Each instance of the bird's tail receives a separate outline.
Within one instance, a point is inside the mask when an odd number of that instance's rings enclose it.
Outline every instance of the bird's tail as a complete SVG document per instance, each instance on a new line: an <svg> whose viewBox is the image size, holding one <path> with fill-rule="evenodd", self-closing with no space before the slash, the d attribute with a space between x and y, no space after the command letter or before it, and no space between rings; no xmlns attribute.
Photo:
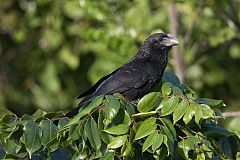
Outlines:
<svg viewBox="0 0 240 160"><path fill-rule="evenodd" d="M85 104L91 101L94 97L87 97L81 101L76 108L72 109L71 111L66 114L66 117L70 117L69 118L74 116L74 115L78 114L79 109Z"/></svg>

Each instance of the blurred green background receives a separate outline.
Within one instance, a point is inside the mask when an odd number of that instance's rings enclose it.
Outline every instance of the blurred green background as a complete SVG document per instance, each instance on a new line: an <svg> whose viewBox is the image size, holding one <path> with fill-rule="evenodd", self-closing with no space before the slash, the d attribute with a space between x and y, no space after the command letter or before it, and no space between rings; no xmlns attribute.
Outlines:
<svg viewBox="0 0 240 160"><path fill-rule="evenodd" d="M105 0L0 0L0 107L5 107L20 115L27 113L32 114L38 107L48 111L67 111L77 105L76 97L88 88L101 77L109 73L120 66L133 56L141 43L151 33L160 31L174 33L178 38L181 44L178 48L171 51L168 69L178 74L181 80L195 90L200 97L223 99L228 107L223 111L239 111L240 102L240 0L207 0L187 1L181 0L177 1L141 0ZM238 125L240 118L225 118L224 123L227 127L240 133Z"/></svg>

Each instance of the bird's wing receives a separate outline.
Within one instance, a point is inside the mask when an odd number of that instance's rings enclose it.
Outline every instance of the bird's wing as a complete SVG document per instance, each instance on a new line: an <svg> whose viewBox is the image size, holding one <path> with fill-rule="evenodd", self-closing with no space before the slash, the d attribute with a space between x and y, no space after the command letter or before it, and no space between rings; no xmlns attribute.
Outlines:
<svg viewBox="0 0 240 160"><path fill-rule="evenodd" d="M102 78L93 86L88 90L77 97L78 99L82 97L89 96L90 98L93 97L100 95L116 93L116 92L120 92L120 93L128 90L132 88L139 88L143 86L148 82L149 78L149 74L148 74L151 70L149 60L148 58L143 58L143 59L131 61L127 63L118 69L114 71L108 75Z"/></svg>
<svg viewBox="0 0 240 160"><path fill-rule="evenodd" d="M79 108L90 101L95 97L101 95L110 94L118 92L122 92L127 91L134 88L140 88L147 84L149 82L150 76L149 76L152 69L151 64L148 59L143 59L139 60L131 61L121 67L110 74L100 79L95 85L85 92L78 97L79 98L86 96L86 98L82 100L79 104L77 108L74 109L67 114L68 117L72 117L74 115L78 113Z"/></svg>
<svg viewBox="0 0 240 160"><path fill-rule="evenodd" d="M146 58L139 60L131 61L120 68L101 83L94 94L95 95L110 94L118 92L123 92L128 90L132 88L139 88L145 85L149 80L149 74L151 70L151 65L148 58Z"/></svg>
<svg viewBox="0 0 240 160"><path fill-rule="evenodd" d="M102 83L106 80L113 74L118 71L118 69L109 74L103 77L96 82L93 86L83 93L77 97L77 99L87 96L93 93L94 93L101 83Z"/></svg>

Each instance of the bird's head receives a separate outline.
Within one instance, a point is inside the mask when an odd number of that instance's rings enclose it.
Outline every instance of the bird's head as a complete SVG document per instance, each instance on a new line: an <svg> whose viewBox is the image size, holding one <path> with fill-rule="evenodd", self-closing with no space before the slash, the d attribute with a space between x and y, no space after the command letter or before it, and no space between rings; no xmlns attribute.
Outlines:
<svg viewBox="0 0 240 160"><path fill-rule="evenodd" d="M179 42L172 34L160 33L157 33L150 35L145 41L144 43L147 43L148 46L149 44L151 48L156 51L162 49L170 49L171 47L179 44Z"/></svg>
<svg viewBox="0 0 240 160"><path fill-rule="evenodd" d="M161 58L162 56L167 57L167 52L168 54L169 49L171 49L171 47L179 44L179 42L173 35L164 33L155 33L151 35L145 40L140 48L137 53L136 56L132 57L135 58L133 59L138 58L152 56L156 57Z"/></svg>

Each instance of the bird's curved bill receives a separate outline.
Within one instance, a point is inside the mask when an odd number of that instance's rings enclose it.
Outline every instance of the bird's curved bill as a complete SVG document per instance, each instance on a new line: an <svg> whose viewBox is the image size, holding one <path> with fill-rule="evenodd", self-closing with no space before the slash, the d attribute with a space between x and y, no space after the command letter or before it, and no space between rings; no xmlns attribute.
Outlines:
<svg viewBox="0 0 240 160"><path fill-rule="evenodd" d="M175 46L179 44L179 42L175 36L171 34L167 34L167 39L166 37L167 40L165 42L165 46L170 46L168 47L172 46Z"/></svg>

